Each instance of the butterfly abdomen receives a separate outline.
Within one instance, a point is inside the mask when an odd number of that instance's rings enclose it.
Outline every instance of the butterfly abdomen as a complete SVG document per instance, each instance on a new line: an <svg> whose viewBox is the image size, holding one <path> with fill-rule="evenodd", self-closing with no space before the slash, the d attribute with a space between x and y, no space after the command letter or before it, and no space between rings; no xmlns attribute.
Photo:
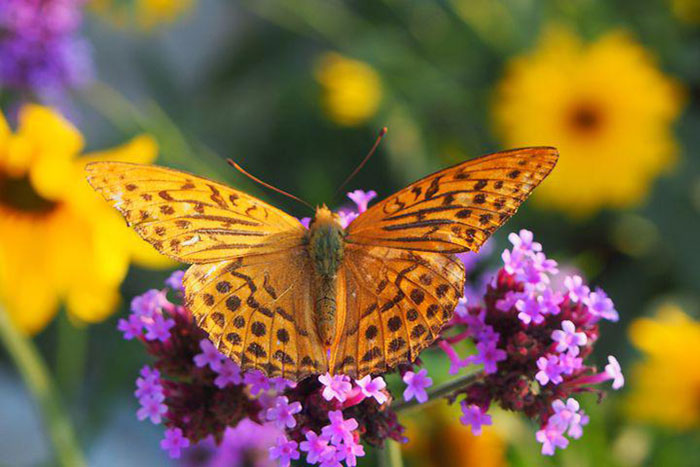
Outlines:
<svg viewBox="0 0 700 467"><path fill-rule="evenodd" d="M330 346L335 337L337 305L336 301L337 281L337 273L344 257L344 230L340 224L338 216L324 206L317 209L316 214L310 226L308 237L308 250L314 269L315 276L314 285L314 295L316 322L317 329L320 340L326 346Z"/></svg>

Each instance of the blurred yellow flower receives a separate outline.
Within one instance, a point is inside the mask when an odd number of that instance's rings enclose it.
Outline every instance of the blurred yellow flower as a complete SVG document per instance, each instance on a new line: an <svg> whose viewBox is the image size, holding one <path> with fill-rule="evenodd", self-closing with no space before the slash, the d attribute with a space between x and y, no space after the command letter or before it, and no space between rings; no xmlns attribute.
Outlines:
<svg viewBox="0 0 700 467"><path fill-rule="evenodd" d="M643 201L655 177L675 163L677 150L670 125L678 115L682 104L682 92L677 84L658 70L648 52L621 31L609 32L591 45L584 45L569 30L551 27L544 35L538 48L528 55L517 57L508 64L507 71L498 87L493 108L496 129L506 146L546 145L557 146L561 155L558 166L536 192L535 198L538 202L578 216L591 214L604 207L623 208Z"/></svg>
<svg viewBox="0 0 700 467"><path fill-rule="evenodd" d="M326 53L319 58L316 65L315 76L322 87L322 104L329 119L340 125L353 126L361 124L369 119L377 112L382 96L381 82L378 74L372 67L365 63L348 58L336 53Z"/></svg>
<svg viewBox="0 0 700 467"><path fill-rule="evenodd" d="M149 137L140 135L121 147L77 158L84 145L83 138L76 128L51 109L30 104L20 111L18 127L14 135L0 112L0 301L19 328L28 333L39 332L54 316L60 302L65 302L69 312L83 322L96 322L108 316L119 300L119 287L132 260L148 266L167 266L171 264L128 229L119 215L94 194L85 180L82 168L91 160L117 160L147 163L153 161L157 153L156 143Z"/></svg>
<svg viewBox="0 0 700 467"><path fill-rule="evenodd" d="M700 0L671 0L671 4L672 10L676 17L682 21L691 24L696 24L700 23Z"/></svg>
<svg viewBox="0 0 700 467"><path fill-rule="evenodd" d="M484 427L481 436L472 435L470 429L459 422L460 412L458 403L452 406L442 403L424 408L419 414L402 417L401 421L406 427L405 435L408 439L408 443L402 444L402 450L408 461L407 465L415 465L423 467L498 467L506 465L505 455L506 451L506 446L502 437L494 427L488 426Z"/></svg>
<svg viewBox="0 0 700 467"><path fill-rule="evenodd" d="M640 318L633 322L629 330L630 340L644 355L644 359L630 370L630 385L631 391L625 403L626 410L631 418L680 430L694 429L700 426L700 323L687 315L677 305L669 304L662 307L654 319Z"/></svg>
<svg viewBox="0 0 700 467"><path fill-rule="evenodd" d="M193 0L132 0L128 1L118 0L92 0L91 5L98 12L102 14L121 26L135 24L144 29L150 29L162 24L173 22L176 20L192 7Z"/></svg>

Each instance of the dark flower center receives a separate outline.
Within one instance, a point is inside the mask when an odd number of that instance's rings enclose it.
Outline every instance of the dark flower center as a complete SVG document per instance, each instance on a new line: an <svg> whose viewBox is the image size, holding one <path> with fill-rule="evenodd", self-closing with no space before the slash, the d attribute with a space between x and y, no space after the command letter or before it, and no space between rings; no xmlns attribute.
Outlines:
<svg viewBox="0 0 700 467"><path fill-rule="evenodd" d="M27 175L16 178L6 176L0 172L0 205L3 205L13 210L40 214L44 214L53 210L57 204L40 196L34 189L28 176Z"/></svg>
<svg viewBox="0 0 700 467"><path fill-rule="evenodd" d="M599 108L589 103L581 103L573 107L569 117L569 123L576 131L584 133L590 133L599 129L602 123L603 119L602 113Z"/></svg>

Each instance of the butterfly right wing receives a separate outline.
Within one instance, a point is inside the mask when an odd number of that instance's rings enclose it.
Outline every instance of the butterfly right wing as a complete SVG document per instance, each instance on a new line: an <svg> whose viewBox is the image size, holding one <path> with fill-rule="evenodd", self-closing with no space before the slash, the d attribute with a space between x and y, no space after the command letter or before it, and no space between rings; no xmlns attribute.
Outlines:
<svg viewBox="0 0 700 467"><path fill-rule="evenodd" d="M303 246L278 252L244 257L210 264L196 264L190 267L184 277L187 307L193 314L198 325L207 332L212 343L225 355L241 366L244 370L261 369L268 377L281 376L296 381L313 374L323 373L327 371L326 353L317 335L313 314L312 281L313 276L312 265Z"/></svg>
<svg viewBox="0 0 700 467"><path fill-rule="evenodd" d="M87 178L91 186L123 214L128 224L144 239L150 243L161 253L181 262L192 263L208 263L246 255L266 253L300 245L306 230L297 219L252 196L219 183L176 170L156 166L117 162L94 162L86 165Z"/></svg>

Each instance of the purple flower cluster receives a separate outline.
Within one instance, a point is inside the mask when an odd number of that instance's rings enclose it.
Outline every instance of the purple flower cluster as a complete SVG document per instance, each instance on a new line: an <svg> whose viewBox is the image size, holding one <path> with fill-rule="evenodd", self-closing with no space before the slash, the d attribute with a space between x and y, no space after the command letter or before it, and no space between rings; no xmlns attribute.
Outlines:
<svg viewBox="0 0 700 467"><path fill-rule="evenodd" d="M426 369L408 364L395 369L405 384L402 403L395 406L383 375L368 375L356 381L344 375L326 374L296 382L277 377L269 378L260 370L246 371L220 353L195 324L191 314L183 304L182 272L175 272L166 282L167 289L149 291L131 301L132 314L117 324L127 340L139 340L156 360L153 367L145 366L137 380L138 418L166 425L162 447L173 457L186 456L208 459L208 464L236 463L244 454L266 452L265 460L287 466L296 459L323 466L354 465L365 453L363 443L381 448L387 439L404 441L403 428L398 422L396 412L402 405L428 402L433 381ZM433 394L446 395L450 401L460 400L463 422L477 435L493 421L487 412L492 403L513 411L518 411L541 424L535 437L542 445L542 454L550 455L582 435L588 418L571 395L586 391L599 391L592 386L612 379L614 390L625 384L618 362L612 355L602 373L585 363L598 337L600 319L617 320L617 314L611 301L600 288L592 292L579 275L558 279L557 262L547 258L531 233L524 230L509 237L514 247L502 254L503 265L480 293L462 300L435 346L446 354L451 364L450 373L455 375L467 367L483 366L446 390L436 388ZM377 194L358 190L348 195L357 204L357 211L348 211L342 216L349 223ZM453 345L467 339L474 343L477 352L462 359ZM565 290L555 290L554 283L564 283ZM475 266L474 259L469 259L471 270Z"/></svg>
<svg viewBox="0 0 700 467"><path fill-rule="evenodd" d="M0 4L0 87L12 89L23 92L29 91L43 97L58 94L64 89L78 87L88 82L93 74L89 44L77 33L83 18L81 10L86 0L3 0Z"/></svg>
<svg viewBox="0 0 700 467"><path fill-rule="evenodd" d="M523 230L518 234L511 233L508 238L514 247L502 253L503 266L488 284L482 303L472 304L463 300L458 306L449 330L438 343L451 361L451 374L474 364L483 365L483 375L451 396L452 400L462 396L462 422L471 426L474 433L480 432L481 426L492 422L486 412L493 402L509 410L519 411L540 422L541 428L535 438L542 443L542 454L552 455L556 447L563 448L569 443L566 437L579 438L588 419L578 407L578 402L569 396L574 393L596 390L590 386L613 379L613 389L619 389L625 382L616 358L610 356L605 371L597 373L595 368L584 363L599 335L598 323L603 318L614 322L619 318L612 302L602 290L591 291L580 276L570 276L563 279L565 290L561 291L551 285L559 281L557 263L543 254L541 244L535 242L531 232ZM475 343L477 354L461 359L451 345L468 338Z"/></svg>

